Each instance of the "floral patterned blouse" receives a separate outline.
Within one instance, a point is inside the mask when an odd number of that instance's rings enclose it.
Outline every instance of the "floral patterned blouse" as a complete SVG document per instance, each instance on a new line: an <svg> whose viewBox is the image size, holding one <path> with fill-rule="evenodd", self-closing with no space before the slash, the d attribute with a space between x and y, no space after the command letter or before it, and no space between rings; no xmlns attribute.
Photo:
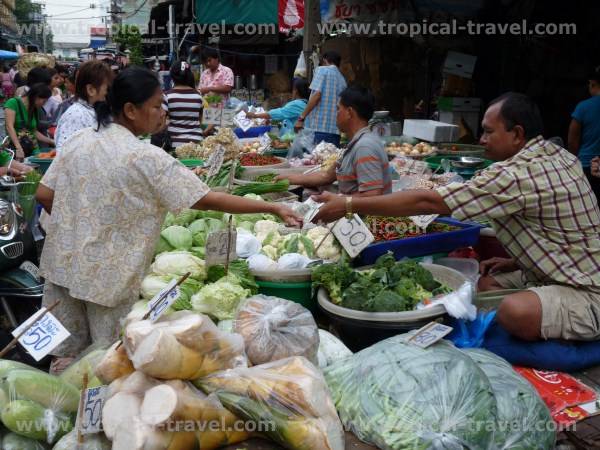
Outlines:
<svg viewBox="0 0 600 450"><path fill-rule="evenodd" d="M79 99L63 113L58 122L55 137L56 147L57 151L61 151L66 141L76 132L85 128L92 127L97 128L97 122L95 109L84 100Z"/></svg>
<svg viewBox="0 0 600 450"><path fill-rule="evenodd" d="M47 235L41 259L40 272L47 281L69 289L70 296L112 308L128 298L137 298L142 280L152 260L154 251L167 210L176 213L192 206L209 192L209 188L191 171L161 149L140 140L127 129L117 124L112 124L98 131L88 128L74 134L64 146L42 180L43 184L54 191L52 212L45 224Z"/></svg>

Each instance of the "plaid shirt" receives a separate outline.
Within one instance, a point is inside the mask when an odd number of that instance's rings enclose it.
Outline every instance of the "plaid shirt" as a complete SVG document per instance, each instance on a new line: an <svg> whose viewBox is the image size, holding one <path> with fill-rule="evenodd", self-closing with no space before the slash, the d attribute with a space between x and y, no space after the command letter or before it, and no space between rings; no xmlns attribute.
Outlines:
<svg viewBox="0 0 600 450"><path fill-rule="evenodd" d="M305 125L306 129L318 132L336 134L340 134L337 125L337 113L339 97L341 93L347 86L345 79L339 70L336 66L322 66L317 69L310 87L313 92L317 91L321 93L321 98L319 103L306 118Z"/></svg>
<svg viewBox="0 0 600 450"><path fill-rule="evenodd" d="M454 183L437 190L457 219L465 220L490 221L499 240L521 268L527 285L559 284L583 288L600 293L600 213L596 199L576 157L539 136L532 140L515 156L505 161L495 163L465 184Z"/></svg>

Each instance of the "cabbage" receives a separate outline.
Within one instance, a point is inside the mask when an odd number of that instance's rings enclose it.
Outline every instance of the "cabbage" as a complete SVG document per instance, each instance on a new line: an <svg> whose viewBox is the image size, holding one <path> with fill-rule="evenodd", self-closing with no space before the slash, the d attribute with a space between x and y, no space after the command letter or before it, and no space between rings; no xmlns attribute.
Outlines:
<svg viewBox="0 0 600 450"><path fill-rule="evenodd" d="M252 222L248 221L242 221L244 222L240 222L237 224L237 228L240 229L248 231L248 232L253 233L254 228L254 224Z"/></svg>
<svg viewBox="0 0 600 450"><path fill-rule="evenodd" d="M217 219L211 218L207 218L209 219L205 219L206 221L207 226L206 233L209 234L213 232L223 230L221 229L227 228L226 227L223 222Z"/></svg>
<svg viewBox="0 0 600 450"><path fill-rule="evenodd" d="M205 257L205 247L203 246L201 247L192 247L190 250L191 253L195 256L201 259L204 259Z"/></svg>
<svg viewBox="0 0 600 450"><path fill-rule="evenodd" d="M155 250L155 255L157 255L164 252L168 252L174 250L174 248L161 236Z"/></svg>
<svg viewBox="0 0 600 450"><path fill-rule="evenodd" d="M196 215L198 219L199 218L205 218L222 219L224 213L219 211L197 211Z"/></svg>
<svg viewBox="0 0 600 450"><path fill-rule="evenodd" d="M166 287L170 281L178 277L168 276L163 276L151 274L144 278L141 287L141 295L146 300L150 300ZM191 309L191 305L190 301L192 296L198 292L203 287L203 283L192 278L188 278L180 286L180 295L176 302L172 306L173 310Z"/></svg>
<svg viewBox="0 0 600 450"><path fill-rule="evenodd" d="M197 280L204 280L206 276L205 262L191 253L186 251L174 251L163 253L157 256L154 263L150 266L150 271L157 275L168 275L181 277L190 271L191 277Z"/></svg>
<svg viewBox="0 0 600 450"><path fill-rule="evenodd" d="M205 232L207 228L207 223L205 219L198 219L190 224L187 229L193 234L195 234L199 232Z"/></svg>
<svg viewBox="0 0 600 450"><path fill-rule="evenodd" d="M194 310L211 316L219 320L233 319L239 304L243 300L251 296L251 291L240 286L240 281L238 277L230 274L214 283L206 285L196 294L191 299L192 306Z"/></svg>
<svg viewBox="0 0 600 450"><path fill-rule="evenodd" d="M174 277L167 275L158 275L150 274L143 279L141 286L141 295L143 299L149 300L151 299L167 286L167 285Z"/></svg>
<svg viewBox="0 0 600 450"><path fill-rule="evenodd" d="M185 210L176 216L175 217L173 224L175 225L184 226L184 227L188 225L194 221L196 219L197 215L197 211L189 209L190 210Z"/></svg>
<svg viewBox="0 0 600 450"><path fill-rule="evenodd" d="M161 232L161 236L167 241L167 243L176 249L187 250L192 247L192 234L187 228L177 225L168 227Z"/></svg>

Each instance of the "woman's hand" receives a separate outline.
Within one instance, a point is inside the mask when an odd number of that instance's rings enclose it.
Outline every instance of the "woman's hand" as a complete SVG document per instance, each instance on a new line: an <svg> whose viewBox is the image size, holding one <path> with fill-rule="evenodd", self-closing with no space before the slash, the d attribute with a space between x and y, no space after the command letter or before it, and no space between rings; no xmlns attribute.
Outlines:
<svg viewBox="0 0 600 450"><path fill-rule="evenodd" d="M343 217L346 213L346 200L345 196L336 195L330 192L326 192L312 197L315 202L323 203L318 212L312 221L317 224L321 222L328 223L334 222L334 221Z"/></svg>
<svg viewBox="0 0 600 450"><path fill-rule="evenodd" d="M292 174L288 175L279 175L274 178L275 183L276 182L286 180L288 180L291 186L293 184L298 184L294 182L295 180L295 179L294 175L290 175Z"/></svg>
<svg viewBox="0 0 600 450"><path fill-rule="evenodd" d="M302 218L295 213L292 209L283 205L277 204L273 206L275 206L274 213L278 216L288 225L294 227L298 227L302 226Z"/></svg>
<svg viewBox="0 0 600 450"><path fill-rule="evenodd" d="M495 273L502 273L511 272L515 271L519 269L517 265L515 260L511 258L505 258L496 257L480 262L480 271L481 275L492 275Z"/></svg>
<svg viewBox="0 0 600 450"><path fill-rule="evenodd" d="M23 149L19 146L17 147L16 148L15 155L15 159L18 161L23 161L25 157L25 154Z"/></svg>
<svg viewBox="0 0 600 450"><path fill-rule="evenodd" d="M251 112L247 112L246 114L246 118L251 119L252 119L256 118L256 114Z"/></svg>

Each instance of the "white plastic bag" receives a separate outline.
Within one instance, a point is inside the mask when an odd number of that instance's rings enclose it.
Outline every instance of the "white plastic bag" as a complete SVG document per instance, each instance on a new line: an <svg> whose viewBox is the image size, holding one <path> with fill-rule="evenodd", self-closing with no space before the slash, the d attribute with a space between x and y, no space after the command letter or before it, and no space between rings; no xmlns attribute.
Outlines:
<svg viewBox="0 0 600 450"><path fill-rule="evenodd" d="M236 251L238 256L242 258L248 258L259 253L262 247L261 243L254 235L249 232L245 230L238 230L236 241Z"/></svg>
<svg viewBox="0 0 600 450"><path fill-rule="evenodd" d="M319 337L318 364L321 369L324 368L337 361L345 358L354 354L336 337L327 331L319 329Z"/></svg>
<svg viewBox="0 0 600 450"><path fill-rule="evenodd" d="M475 290L474 285L470 282L465 282L458 290L433 300L430 304L426 305L419 304L416 309L424 309L439 304L443 305L450 316L459 319L469 320L471 321L475 319L477 315L477 308L473 305L472 301Z"/></svg>
<svg viewBox="0 0 600 450"><path fill-rule="evenodd" d="M290 254L285 254L280 257L277 264L280 270L293 270L302 269L306 268L311 261L311 259L303 255L296 253L288 253Z"/></svg>
<svg viewBox="0 0 600 450"><path fill-rule="evenodd" d="M307 78L307 68L305 59L304 54L305 53L301 52L298 58L296 66L294 73L294 77L298 77Z"/></svg>
<svg viewBox="0 0 600 450"><path fill-rule="evenodd" d="M277 270L278 267L276 262L270 258L265 255L261 254L257 254L248 258L247 262L249 267L251 271L262 271Z"/></svg>

